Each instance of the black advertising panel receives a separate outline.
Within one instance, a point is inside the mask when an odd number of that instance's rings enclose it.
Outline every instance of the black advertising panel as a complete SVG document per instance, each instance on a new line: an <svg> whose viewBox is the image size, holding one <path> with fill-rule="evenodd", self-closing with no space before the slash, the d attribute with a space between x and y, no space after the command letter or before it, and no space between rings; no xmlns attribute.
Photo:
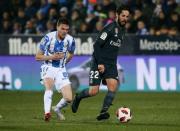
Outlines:
<svg viewBox="0 0 180 131"><path fill-rule="evenodd" d="M119 50L119 55L180 55L180 37L178 36L173 37L167 36L145 36L127 35L124 40ZM35 55L38 49L40 40L41 41L42 36L32 35L20 35L16 36L10 35L0 35L0 55ZM91 55L93 51L93 44L95 40L97 35L95 34L91 34L87 35L81 34L82 35L78 35L74 36L76 42L76 46L75 55Z"/></svg>
<svg viewBox="0 0 180 131"><path fill-rule="evenodd" d="M141 54L139 55L143 54L147 55L149 54L154 55L152 54L168 55L172 55L176 54L180 55L180 37L176 36L177 37L167 36L155 36L157 37L153 36L137 36L137 46L134 46L135 52L137 54Z"/></svg>

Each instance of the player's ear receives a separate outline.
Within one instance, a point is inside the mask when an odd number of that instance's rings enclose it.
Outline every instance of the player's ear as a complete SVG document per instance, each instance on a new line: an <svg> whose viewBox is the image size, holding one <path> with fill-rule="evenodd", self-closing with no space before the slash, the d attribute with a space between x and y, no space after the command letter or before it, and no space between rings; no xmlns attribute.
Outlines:
<svg viewBox="0 0 180 131"><path fill-rule="evenodd" d="M58 32L60 29L60 27L61 25L57 23L56 28Z"/></svg>
<svg viewBox="0 0 180 131"><path fill-rule="evenodd" d="M117 12L116 14L116 18L120 17L119 16Z"/></svg>
<svg viewBox="0 0 180 131"><path fill-rule="evenodd" d="M56 27L57 31L59 31L60 30L58 24Z"/></svg>

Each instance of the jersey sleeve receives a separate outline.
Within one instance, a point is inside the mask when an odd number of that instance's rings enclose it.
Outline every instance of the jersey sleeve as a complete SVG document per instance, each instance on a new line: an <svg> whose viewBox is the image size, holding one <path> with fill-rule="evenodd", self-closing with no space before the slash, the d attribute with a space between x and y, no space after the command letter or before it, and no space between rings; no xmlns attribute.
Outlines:
<svg viewBox="0 0 180 131"><path fill-rule="evenodd" d="M103 64L102 57L102 53L101 52L103 48L103 47L111 35L111 31L112 27L110 26L106 26L101 32L97 39L96 40L94 48L95 48L96 56L98 64Z"/></svg>
<svg viewBox="0 0 180 131"><path fill-rule="evenodd" d="M45 52L47 44L49 41L49 37L46 35L41 39L39 49L43 52Z"/></svg>
<svg viewBox="0 0 180 131"><path fill-rule="evenodd" d="M109 31L110 33L110 29L107 27L103 29L100 34L96 41L96 42L99 46L103 46L108 38L110 34Z"/></svg>
<svg viewBox="0 0 180 131"><path fill-rule="evenodd" d="M67 51L71 53L74 54L75 48L75 42L74 37L71 42L70 42L67 50L69 50Z"/></svg>

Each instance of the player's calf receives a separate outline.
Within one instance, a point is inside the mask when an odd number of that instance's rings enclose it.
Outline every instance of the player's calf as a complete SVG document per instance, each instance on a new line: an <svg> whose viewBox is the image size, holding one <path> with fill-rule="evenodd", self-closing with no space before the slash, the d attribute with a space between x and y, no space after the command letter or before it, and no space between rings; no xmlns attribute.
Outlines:
<svg viewBox="0 0 180 131"><path fill-rule="evenodd" d="M78 95L76 95L72 103L71 108L73 113L76 113L78 109L81 99L81 98L78 97Z"/></svg>
<svg viewBox="0 0 180 131"><path fill-rule="evenodd" d="M89 94L89 89L86 89L84 90L78 94L77 93L74 99L71 107L72 107L72 112L75 113L77 112L80 102L82 99L92 96Z"/></svg>

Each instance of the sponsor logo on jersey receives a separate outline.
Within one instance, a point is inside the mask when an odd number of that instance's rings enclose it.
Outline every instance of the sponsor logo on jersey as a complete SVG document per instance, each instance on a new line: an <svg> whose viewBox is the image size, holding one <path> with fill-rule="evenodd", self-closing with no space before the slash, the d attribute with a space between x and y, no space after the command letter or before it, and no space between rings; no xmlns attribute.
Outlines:
<svg viewBox="0 0 180 131"><path fill-rule="evenodd" d="M111 45L119 47L121 46L121 40L119 38L116 42L111 40L110 42L110 46Z"/></svg>

